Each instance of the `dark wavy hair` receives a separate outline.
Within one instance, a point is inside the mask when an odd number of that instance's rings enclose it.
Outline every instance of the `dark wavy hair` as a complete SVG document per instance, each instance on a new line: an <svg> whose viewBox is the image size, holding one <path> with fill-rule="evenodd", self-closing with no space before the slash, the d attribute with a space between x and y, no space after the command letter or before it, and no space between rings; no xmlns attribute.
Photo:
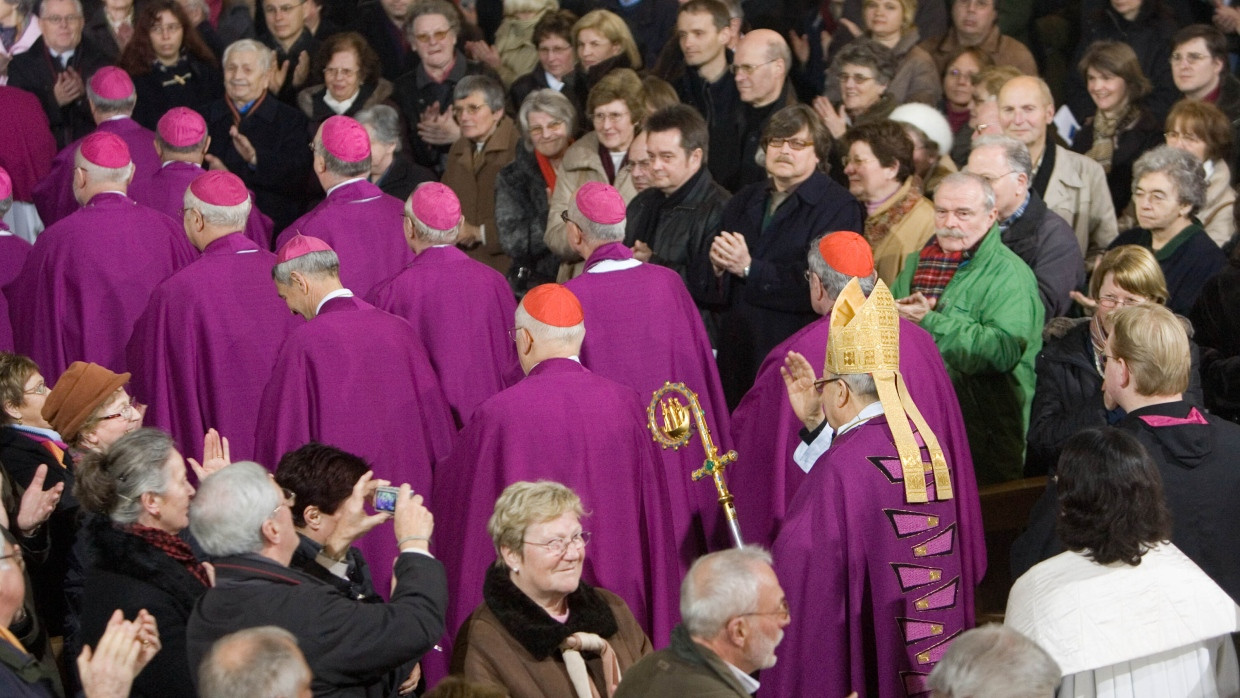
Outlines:
<svg viewBox="0 0 1240 698"><path fill-rule="evenodd" d="M359 69L359 85L376 82L382 71L380 60L373 48L368 44L365 38L356 32L349 31L331 35L322 42L315 58L313 69L318 73L322 73L335 54L352 50L358 57Z"/></svg>
<svg viewBox="0 0 1240 698"><path fill-rule="evenodd" d="M184 11L175 0L153 0L147 3L139 5L133 36L117 61L117 65L132 76L146 75L152 71L156 56L150 38L151 29L157 24L160 13L167 11L173 15L183 28L182 51L208 64L219 65L216 58Z"/></svg>
<svg viewBox="0 0 1240 698"><path fill-rule="evenodd" d="M844 137L844 152L847 153L853 143L860 142L868 144L879 163L884 168L898 165L896 180L901 183L905 182L914 172L913 154L914 146L904 127L896 122L884 119L884 120L859 125L847 131Z"/></svg>
<svg viewBox="0 0 1240 698"><path fill-rule="evenodd" d="M296 505L292 512L295 526L305 527L305 509L312 505L327 515L334 514L342 503L351 495L354 485L370 468L362 458L328 445L312 442L285 454L279 462L274 478L281 487L291 490L296 496Z"/></svg>
<svg viewBox="0 0 1240 698"><path fill-rule="evenodd" d="M1134 566L1139 565L1144 554L1151 546L1169 539L1171 531L1171 516L1164 499L1162 479L1157 466L1144 447L1133 435L1112 427L1084 429L1067 440L1058 464L1057 488L1060 511L1057 527L1058 536L1067 549L1083 553L1098 565L1119 562Z"/></svg>

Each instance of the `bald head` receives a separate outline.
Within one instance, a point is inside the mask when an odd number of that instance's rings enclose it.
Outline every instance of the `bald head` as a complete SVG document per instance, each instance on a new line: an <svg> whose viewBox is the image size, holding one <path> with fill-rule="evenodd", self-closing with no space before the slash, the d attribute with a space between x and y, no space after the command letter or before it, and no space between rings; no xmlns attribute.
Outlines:
<svg viewBox="0 0 1240 698"><path fill-rule="evenodd" d="M779 33L768 29L757 29L745 35L739 43L734 55L733 63L736 84L742 101L757 107L767 106L775 101L782 92L786 76L791 65L791 52L787 43Z"/></svg>
<svg viewBox="0 0 1240 698"><path fill-rule="evenodd" d="M199 692L202 698L301 698L311 696L310 683L312 675L294 636L287 631L272 625L247 629L223 637L214 644L199 668Z"/></svg>
<svg viewBox="0 0 1240 698"><path fill-rule="evenodd" d="M1041 78L1021 76L1008 80L1000 90L998 97L999 120L1004 134L1024 143L1035 157L1035 162L1039 161L1045 147L1047 128L1054 120L1055 106L1049 87Z"/></svg>

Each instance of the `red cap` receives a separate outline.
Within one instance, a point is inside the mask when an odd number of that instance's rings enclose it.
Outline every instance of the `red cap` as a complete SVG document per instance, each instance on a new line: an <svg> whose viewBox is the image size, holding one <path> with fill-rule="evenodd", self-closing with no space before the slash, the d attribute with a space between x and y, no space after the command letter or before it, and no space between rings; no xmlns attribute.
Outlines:
<svg viewBox="0 0 1240 698"><path fill-rule="evenodd" d="M828 234L822 237L818 245L819 252L826 263L833 269L843 274L855 277L868 277L875 269L872 249L868 241L856 232L840 231Z"/></svg>
<svg viewBox="0 0 1240 698"><path fill-rule="evenodd" d="M332 248L324 241L317 237L307 236L297 233L277 251L277 264L282 264L290 260L315 252L325 251L334 252Z"/></svg>
<svg viewBox="0 0 1240 698"><path fill-rule="evenodd" d="M89 85L92 92L101 99L112 101L118 101L127 99L133 96L135 91L134 85L128 74L123 70L114 66L105 66L96 71L89 81Z"/></svg>
<svg viewBox="0 0 1240 698"><path fill-rule="evenodd" d="M580 186L575 195L576 206L585 217L595 223L606 225L616 224L624 221L626 216L626 205L622 197L616 189L610 185L600 182L592 181Z"/></svg>
<svg viewBox="0 0 1240 698"><path fill-rule="evenodd" d="M11 177L3 167L0 167L0 200L9 198L13 192Z"/></svg>
<svg viewBox="0 0 1240 698"><path fill-rule="evenodd" d="M321 131L322 142L328 153L345 162L360 162L371 155L369 136L365 129L355 120L347 116L335 115L324 121Z"/></svg>
<svg viewBox="0 0 1240 698"><path fill-rule="evenodd" d="M207 132L205 121L199 113L186 107L175 107L163 115L158 122L157 127L158 134L163 141L169 145L178 148L184 148L201 143Z"/></svg>
<svg viewBox="0 0 1240 698"><path fill-rule="evenodd" d="M200 200L205 204L230 207L239 205L245 202L249 195L248 191L240 178L230 172L224 171L209 171L193 179L188 189Z"/></svg>
<svg viewBox="0 0 1240 698"><path fill-rule="evenodd" d="M455 227L461 220L462 215L460 201L451 188L439 182L430 182L418 186L411 195L411 206L415 217L424 224L435 230L449 230Z"/></svg>
<svg viewBox="0 0 1240 698"><path fill-rule="evenodd" d="M564 285L549 283L535 287L524 296L521 304L533 319L553 327L572 327L583 323L584 315L582 307L576 296Z"/></svg>
<svg viewBox="0 0 1240 698"><path fill-rule="evenodd" d="M97 167L112 169L117 169L128 166L131 162L129 150L125 142L118 136L112 133L95 131L83 139L79 147L79 151L86 160Z"/></svg>

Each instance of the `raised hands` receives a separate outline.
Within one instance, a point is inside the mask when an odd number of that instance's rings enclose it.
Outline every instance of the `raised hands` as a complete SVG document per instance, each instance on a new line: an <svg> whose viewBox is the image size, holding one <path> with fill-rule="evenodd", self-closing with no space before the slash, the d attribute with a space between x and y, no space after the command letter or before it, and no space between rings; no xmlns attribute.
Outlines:
<svg viewBox="0 0 1240 698"><path fill-rule="evenodd" d="M816 375L812 366L804 356L791 350L786 356L784 365L780 367L780 372L785 384L792 409L804 426L811 431L817 428L825 418L823 414L818 392L815 388Z"/></svg>
<svg viewBox="0 0 1240 698"><path fill-rule="evenodd" d="M29 485L26 489L21 499L17 516L16 523L19 532L28 535L32 533L47 521L55 509L64 491L65 483L61 482L45 490L43 488L48 469L45 464L40 464L37 469Z"/></svg>
<svg viewBox="0 0 1240 698"><path fill-rule="evenodd" d="M204 437L202 460L201 464L192 458L186 459L200 482L212 474L231 464L228 439L221 436L217 430L210 428Z"/></svg>
<svg viewBox="0 0 1240 698"><path fill-rule="evenodd" d="M134 621L125 620L119 608L113 614L95 649L85 645L76 661L84 693L87 698L127 698L134 679L162 647L155 618L143 609Z"/></svg>

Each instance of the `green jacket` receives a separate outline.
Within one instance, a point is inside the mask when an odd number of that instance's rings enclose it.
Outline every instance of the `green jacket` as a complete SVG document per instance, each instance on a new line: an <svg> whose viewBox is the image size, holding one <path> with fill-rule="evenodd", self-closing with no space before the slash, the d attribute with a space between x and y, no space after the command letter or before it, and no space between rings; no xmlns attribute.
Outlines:
<svg viewBox="0 0 1240 698"><path fill-rule="evenodd" d="M956 390L966 427L979 486L1017 479L1022 476L1025 441L1035 383L1035 359L1041 347L1044 310L1039 295L1037 281L1031 269L1002 243L997 225L986 234L972 258L958 269L934 308L923 319L920 325L934 337ZM891 290L896 299L908 296L919 257L919 251L912 252Z"/></svg>

